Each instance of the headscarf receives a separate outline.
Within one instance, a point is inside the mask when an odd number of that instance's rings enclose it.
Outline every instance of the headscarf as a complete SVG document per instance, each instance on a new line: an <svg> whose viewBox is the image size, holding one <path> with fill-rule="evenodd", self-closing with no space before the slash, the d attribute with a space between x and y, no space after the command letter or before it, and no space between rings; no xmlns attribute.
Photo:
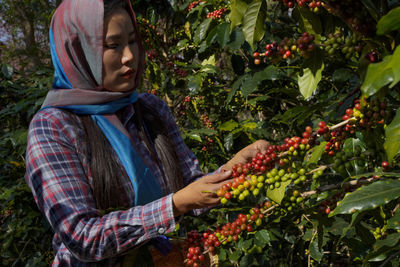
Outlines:
<svg viewBox="0 0 400 267"><path fill-rule="evenodd" d="M135 15L129 0L125 0L129 7L127 11L131 18L136 33L140 57L138 68L135 79L135 87L129 92L109 92L102 86L102 74L104 7L103 0L64 0L54 13L50 27L50 43L51 55L55 71L52 89L48 92L42 108L56 107L66 109L78 114L89 114L105 135L112 146L124 167L132 183L135 195L135 205L142 205L162 197L161 187L149 169L145 164L129 134L115 113L120 109L137 101L137 95L136 88L144 68L144 50L137 27Z"/></svg>

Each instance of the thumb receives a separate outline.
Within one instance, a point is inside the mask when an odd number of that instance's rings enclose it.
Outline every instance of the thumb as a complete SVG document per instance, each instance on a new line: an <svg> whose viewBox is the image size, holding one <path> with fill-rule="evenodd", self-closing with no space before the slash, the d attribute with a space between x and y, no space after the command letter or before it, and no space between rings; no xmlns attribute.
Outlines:
<svg viewBox="0 0 400 267"><path fill-rule="evenodd" d="M231 177L232 172L233 171L229 170L228 171L217 173L206 177L208 183L218 183L228 179Z"/></svg>

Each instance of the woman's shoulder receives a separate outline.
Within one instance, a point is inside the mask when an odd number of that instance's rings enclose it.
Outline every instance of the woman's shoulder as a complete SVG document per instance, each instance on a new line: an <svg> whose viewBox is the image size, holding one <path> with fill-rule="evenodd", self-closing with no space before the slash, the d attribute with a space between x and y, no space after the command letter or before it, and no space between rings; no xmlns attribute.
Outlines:
<svg viewBox="0 0 400 267"><path fill-rule="evenodd" d="M139 100L143 102L144 104L149 105L156 105L167 106L167 103L164 101L159 97L153 94L149 93L140 93L138 96Z"/></svg>
<svg viewBox="0 0 400 267"><path fill-rule="evenodd" d="M165 115L169 117L171 113L167 103L157 96L153 94L147 93L143 93L138 95L138 97L141 102L147 107L153 110L161 116Z"/></svg>
<svg viewBox="0 0 400 267"><path fill-rule="evenodd" d="M49 107L50 108L45 108L38 111L33 117L30 123L29 127L31 130L40 129L48 129L46 130L57 129L62 131L66 131L70 132L75 130L74 129L80 128L80 121L77 115L67 111L59 108Z"/></svg>

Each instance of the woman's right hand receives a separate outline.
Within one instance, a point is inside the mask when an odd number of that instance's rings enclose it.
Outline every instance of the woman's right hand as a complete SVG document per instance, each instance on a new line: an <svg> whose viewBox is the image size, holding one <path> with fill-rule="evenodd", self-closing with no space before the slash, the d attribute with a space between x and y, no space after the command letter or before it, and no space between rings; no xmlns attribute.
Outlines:
<svg viewBox="0 0 400 267"><path fill-rule="evenodd" d="M231 176L232 172L230 170L224 172L213 174L214 175L205 176L198 180L188 185L174 194L172 199L173 203L174 211L174 216L178 216L183 214L193 209L206 207L218 204L220 200L216 194L217 190L221 188L223 184L234 181L232 179L228 180Z"/></svg>

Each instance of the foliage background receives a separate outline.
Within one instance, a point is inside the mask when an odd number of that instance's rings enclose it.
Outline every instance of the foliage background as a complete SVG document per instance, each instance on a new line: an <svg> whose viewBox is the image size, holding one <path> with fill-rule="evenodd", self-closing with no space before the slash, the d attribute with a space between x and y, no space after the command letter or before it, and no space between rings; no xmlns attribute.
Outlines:
<svg viewBox="0 0 400 267"><path fill-rule="evenodd" d="M214 0L200 2L190 9L191 1L134 1L133 3L147 51L147 64L141 91L157 94L168 103L175 115L186 142L199 159L204 172L212 171L225 162L236 152L251 142L262 138L278 144L287 136L300 136L307 125L316 126L319 120L338 121L354 99L364 95L389 102L389 123L393 118L400 104L399 87L399 45L398 1L353 1L352 5L359 4L360 9L352 15L360 21L355 24L343 13L327 12L324 8L314 13L306 6L289 9L281 1L239 0L226 1ZM0 102L0 136L0 182L1 266L46 266L52 261L51 242L52 234L47 223L38 211L23 177L25 171L24 158L27 130L30 119L39 108L52 82L52 72L49 53L47 32L52 13L61 1L17 0L0 0L1 47L0 54ZM347 57L339 49L332 55L323 49L316 49L306 57L297 56L283 60L279 57L254 64L253 51L265 52L265 45L274 41L281 42L286 37L297 38L304 32L314 33L316 46L324 48L329 34L336 34L339 29L344 37L358 36L363 44L362 50ZM323 252L308 236L297 243L300 235L293 225L283 220L288 229L279 231L279 222L272 227L280 247L268 247L269 261L289 262L288 255L278 252L288 249L291 262L305 262L304 250L312 247L313 258L321 260ZM395 133L389 145L393 150L388 154L382 144L388 140L383 132L375 132L367 139L381 144L374 146L375 162L389 159L395 165L399 140ZM358 254L353 249L350 258L364 260L371 248L362 248ZM372 64L364 57L374 51L382 62ZM220 18L214 19L206 15L225 7ZM349 218L337 221L342 229L349 227ZM350 238L357 246L363 241L355 234ZM396 237L388 252L398 253L393 247L400 240ZM391 10L395 13L384 21L379 20ZM354 26L362 24L368 25L367 32ZM324 263L331 261L333 256L329 254ZM342 6L350 5L344 0ZM317 223L309 228L319 227Z"/></svg>

